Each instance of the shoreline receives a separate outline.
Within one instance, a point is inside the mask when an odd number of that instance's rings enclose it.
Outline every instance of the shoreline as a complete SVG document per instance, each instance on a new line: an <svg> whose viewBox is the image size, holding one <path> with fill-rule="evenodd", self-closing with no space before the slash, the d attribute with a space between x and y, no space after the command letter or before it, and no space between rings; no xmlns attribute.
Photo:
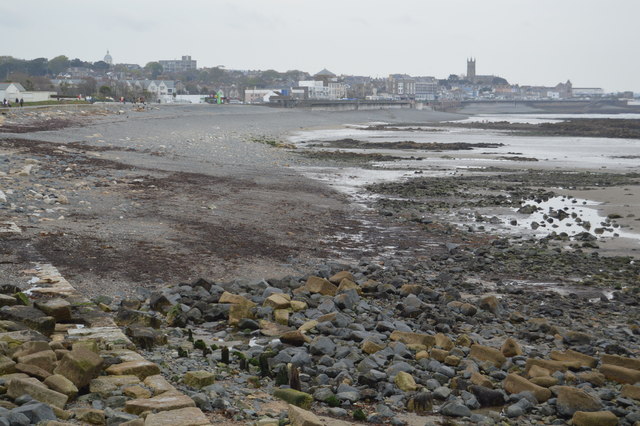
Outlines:
<svg viewBox="0 0 640 426"><path fill-rule="evenodd" d="M551 199L550 179L571 186L573 176L551 171L518 172L518 167L453 174L439 167L440 179L408 168L403 172L423 179L371 185L365 209L353 205L353 198L299 172L315 166L321 175L351 182L353 161L309 158L279 143L299 129L341 128L344 122L385 121L407 122L409 117L392 111L357 114L224 108L183 108L128 111L78 119L78 127L16 135L0 134L2 219L12 224L0 236L0 269L7 282L28 293L31 286L48 286L50 281L29 279L35 261L54 265L65 281L72 285L116 322L167 382L185 395L181 403L199 408L211 424L243 425L295 417L294 405L301 405L305 416L319 416L329 424L386 424L420 426L428 422L547 424L571 419L574 411L599 410L627 425L640 419L640 406L611 366L621 362L632 376L639 374L640 336L638 265L625 257L600 256L592 240L506 238L492 231L494 205L512 209L519 197ZM68 410L93 410L108 421L122 415L121 408L156 402L150 391L116 389L105 392L83 388ZM590 186L604 176L609 183L601 191L624 207L626 185L636 182L622 174L583 175L580 186ZM454 214L470 211L474 226L454 226L455 216L437 213L438 209ZM383 171L364 169L360 157L354 164L376 178ZM160 405L158 412L179 415L175 407ZM137 411L126 419L142 422L146 413ZM567 395L577 395L579 406L563 402ZM70 307L81 319L87 305ZM622 212L613 202L606 208ZM77 332L75 322L64 327Z"/></svg>
<svg viewBox="0 0 640 426"><path fill-rule="evenodd" d="M534 151L499 157L501 152L516 149L508 145L512 138L511 133L501 133L497 139L490 131L485 137L476 137L477 130L461 133L455 130L458 125L452 124L457 136L448 137L441 132L447 130L446 123L438 124L436 133L406 132L403 128L416 129L419 124L414 122L399 128L393 125L373 126L382 128L383 132L375 131L309 132L306 138L314 143L304 143L305 137L297 133L293 139L299 148L324 154L339 153L343 162L347 164L349 154L353 155L355 163L350 171L352 183L338 179L329 182L344 191L366 193L362 181L376 174L386 174L395 181L405 181L413 173L425 173L438 181L438 176L486 176L525 171L538 171L547 170L551 173L568 172L588 172L598 175L640 173L638 165L629 167L629 163L610 161L595 166L596 162L581 164L579 158L559 159L538 157L528 158ZM597 222L604 222L610 214L623 232L632 232L632 237L613 237L600 240L599 252L606 255L640 257L640 233L635 215L640 209L640 192L637 179L624 189L616 186L603 189L583 184L578 180L569 184L578 188L555 186L553 180L532 184L560 195L588 199L596 203L588 207L602 216ZM550 144L576 143L576 138L559 137L547 138L516 135L520 147L540 141L555 141ZM370 156L375 155L388 156L384 162L368 162L372 165L358 172L358 156ZM465 146L482 146L486 142L502 142L506 146L492 152L476 148L471 150ZM497 213L510 214L498 208L493 210L485 208L482 212L490 217ZM637 140L620 141L623 147L638 144ZM444 153L433 152L431 145L440 145ZM516 228L509 228L507 223L507 235L517 235ZM409 156L419 158L423 161L401 161ZM598 143L609 144L609 139L599 138ZM442 145L437 142L422 142L422 138L428 141L446 140ZM526 236L532 233L523 228L521 235ZM448 146L459 147L454 151L446 151ZM596 143L584 138L579 138L591 144ZM493 228L498 234L502 233L497 226ZM468 138L466 134L472 134L474 138ZM616 139L611 139L611 143L618 143ZM400 131L396 137L393 130ZM452 142L461 140L466 142ZM359 161L366 161L366 157ZM470 166L465 168L461 164Z"/></svg>

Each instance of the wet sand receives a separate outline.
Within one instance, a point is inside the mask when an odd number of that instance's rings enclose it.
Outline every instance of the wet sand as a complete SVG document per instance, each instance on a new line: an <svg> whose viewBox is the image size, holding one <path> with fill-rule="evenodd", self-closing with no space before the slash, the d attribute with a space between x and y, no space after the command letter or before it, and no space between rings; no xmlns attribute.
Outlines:
<svg viewBox="0 0 640 426"><path fill-rule="evenodd" d="M297 273L344 250L344 245L336 235L358 235L364 225L346 196L302 175L291 166L310 163L290 150L272 147L271 141L285 140L284 134L303 127L333 127L345 122L452 119L457 115L412 111L317 112L250 106L161 106L138 111L129 104L11 111L6 120L16 129L27 128L25 133L0 133L2 188L8 201L2 204L2 219L12 221L23 231L20 237L29 249L7 248L7 252L18 253L6 262L30 261L37 257L55 265L85 294L125 295L134 292L137 287L156 287L168 282L191 281L200 277L217 280L258 279Z"/></svg>
<svg viewBox="0 0 640 426"><path fill-rule="evenodd" d="M624 230L638 235L637 239L621 238L616 238L612 239L606 243L607 252L618 255L630 255L636 258L640 258L640 188L637 186L622 186L624 187L605 188L577 191L571 191L571 194L579 198L584 198L596 201L602 204L594 207L603 218L612 215L619 216L616 220Z"/></svg>
<svg viewBox="0 0 640 426"><path fill-rule="evenodd" d="M346 125L376 122L403 123L424 123L465 117L457 114L409 110L335 112L275 109L251 106L165 106L137 112L129 106L115 106L103 115L93 116L72 127L13 135L1 134L7 175L2 185L8 199L5 217L16 222L33 241L32 245L76 282L80 290L88 292L124 293L133 290L132 284L155 287L169 280L191 280L201 276L217 279L281 276L303 270L312 263L333 258L356 262L363 256L417 251L425 255L450 238L443 234L433 241L425 240L418 230L392 222L359 204L371 201L363 195L362 186L372 182L423 175L444 176L486 175L490 172L467 169L463 166L499 166L501 170L517 172L524 169L575 170L562 159L550 162L521 162L495 159L511 149L429 152L420 160L408 160L400 163L385 161L373 166L332 160L308 158L300 154L301 149L275 148L272 143L288 143L296 134L314 132L341 133ZM619 188L581 192L551 188L557 192L601 202L603 213L623 216L616 220L632 232L640 196L636 186L630 186L629 191ZM637 241L611 237L599 245L601 254L638 255ZM35 159L32 175L23 178L10 173ZM388 154L408 157L422 155L418 150L386 150ZM61 194L69 204L51 206L44 202ZM629 171L610 163L606 171L615 173ZM79 120L82 111L77 109L68 116ZM476 142L495 142L494 138L481 136ZM428 135L437 141L444 136L436 133ZM490 216L498 211L489 209L482 214ZM445 215L441 219L446 223L453 220ZM487 224L487 236L494 231Z"/></svg>

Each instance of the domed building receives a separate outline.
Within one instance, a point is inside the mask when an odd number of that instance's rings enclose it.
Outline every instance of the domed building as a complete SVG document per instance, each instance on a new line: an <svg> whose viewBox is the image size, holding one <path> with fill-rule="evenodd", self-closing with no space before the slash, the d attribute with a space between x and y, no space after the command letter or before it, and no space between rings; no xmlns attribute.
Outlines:
<svg viewBox="0 0 640 426"><path fill-rule="evenodd" d="M113 65L113 61L112 57L109 53L109 50L107 50L107 54L104 57L103 61L109 65Z"/></svg>

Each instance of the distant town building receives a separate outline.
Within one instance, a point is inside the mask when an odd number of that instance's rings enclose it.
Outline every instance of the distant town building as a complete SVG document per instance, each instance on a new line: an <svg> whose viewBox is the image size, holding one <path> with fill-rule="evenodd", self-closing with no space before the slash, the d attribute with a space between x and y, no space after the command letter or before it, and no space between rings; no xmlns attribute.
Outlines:
<svg viewBox="0 0 640 426"><path fill-rule="evenodd" d="M293 89L304 90L306 100L307 99L329 99L329 87L324 85L323 81L308 80L306 81L299 81L298 86Z"/></svg>
<svg viewBox="0 0 640 426"><path fill-rule="evenodd" d="M341 99L346 98L347 94L347 86L343 83L338 81L338 77L333 73L326 69L324 69L314 75L313 77L315 81L322 81L323 85L328 88L328 99L333 100Z"/></svg>
<svg viewBox="0 0 640 426"><path fill-rule="evenodd" d="M489 86L496 85L501 85L508 84L507 80L501 77L493 75L478 75L476 72L476 58L467 59L467 71L466 80L472 84Z"/></svg>
<svg viewBox="0 0 640 426"><path fill-rule="evenodd" d="M6 99L11 102L14 102L16 98L20 100L22 93L26 92L25 88L19 83L0 83L0 100Z"/></svg>
<svg viewBox="0 0 640 426"><path fill-rule="evenodd" d="M36 102L49 100L51 96L56 94L56 92L42 91L27 91L20 83L14 82L10 82L8 83L0 83L0 101L5 99L13 104L17 100L21 99L25 102Z"/></svg>
<svg viewBox="0 0 640 426"><path fill-rule="evenodd" d="M580 88L574 87L572 90L573 97L579 98L583 98L600 97L604 95L604 90L601 88Z"/></svg>
<svg viewBox="0 0 640 426"><path fill-rule="evenodd" d="M332 72L326 69L324 69L313 75L314 80L318 81L322 81L325 85L332 81L337 81L337 76Z"/></svg>
<svg viewBox="0 0 640 426"><path fill-rule="evenodd" d="M507 85L498 85L494 87L494 92L496 99L500 99L509 100L515 99L519 96L520 92L520 88L518 86L514 86L506 84Z"/></svg>
<svg viewBox="0 0 640 426"><path fill-rule="evenodd" d="M65 79L51 79L50 81L53 87L60 91L61 91L63 86L65 86L68 88L74 88L79 86L85 82L87 80L83 79L63 78Z"/></svg>
<svg viewBox="0 0 640 426"><path fill-rule="evenodd" d="M126 82L130 89L146 92L149 94L157 97L167 95L172 95L176 92L175 85L176 87L175 81L167 80L127 80Z"/></svg>
<svg viewBox="0 0 640 426"><path fill-rule="evenodd" d="M163 73L168 73L183 72L197 69L197 61L191 59L191 56L182 56L182 59L178 60L159 60L158 62L163 68Z"/></svg>
<svg viewBox="0 0 640 426"><path fill-rule="evenodd" d="M105 56L104 57L103 61L109 65L113 65L113 59L109 52L109 50L107 50L107 52Z"/></svg>
<svg viewBox="0 0 640 426"><path fill-rule="evenodd" d="M439 85L438 80L433 77L417 77L415 83L415 101L431 101L436 99L438 92Z"/></svg>
<svg viewBox="0 0 640 426"><path fill-rule="evenodd" d="M347 85L339 81L335 74L325 69L324 69L313 76L314 80L305 80L299 81L297 87L292 88L292 94L295 93L295 97L298 98L324 100L336 100L346 98L347 94Z"/></svg>
<svg viewBox="0 0 640 426"><path fill-rule="evenodd" d="M347 87L345 84L336 81L336 82L328 82L329 94L329 99L343 99L347 97Z"/></svg>
<svg viewBox="0 0 640 426"><path fill-rule="evenodd" d="M270 98L273 96L279 96L281 92L273 89L246 89L245 91L244 102L249 104L256 103L265 103L269 102Z"/></svg>
<svg viewBox="0 0 640 426"><path fill-rule="evenodd" d="M142 70L143 68L138 64L132 64L122 63L117 65L119 66L117 67L121 67L127 70L132 71Z"/></svg>
<svg viewBox="0 0 640 426"><path fill-rule="evenodd" d="M61 76L65 78L78 79L95 76L97 74L91 68L85 67L69 67Z"/></svg>
<svg viewBox="0 0 640 426"><path fill-rule="evenodd" d="M414 99L418 101L430 101L436 99L438 92L438 80L433 77L414 77L404 74L390 74L386 81L385 89L392 97L400 99Z"/></svg>
<svg viewBox="0 0 640 426"><path fill-rule="evenodd" d="M466 77L471 83L475 82L476 76L476 59L474 58L469 58L471 59L467 59L467 72Z"/></svg>
<svg viewBox="0 0 640 426"><path fill-rule="evenodd" d="M387 78L386 85L386 91L391 94L397 97L402 98L413 98L415 95L415 79L409 75L403 74L392 74Z"/></svg>
<svg viewBox="0 0 640 426"><path fill-rule="evenodd" d="M551 99L556 100L573 98L572 82L568 79L566 83L558 83L555 87L539 86L522 86L520 89L520 98L526 100Z"/></svg>

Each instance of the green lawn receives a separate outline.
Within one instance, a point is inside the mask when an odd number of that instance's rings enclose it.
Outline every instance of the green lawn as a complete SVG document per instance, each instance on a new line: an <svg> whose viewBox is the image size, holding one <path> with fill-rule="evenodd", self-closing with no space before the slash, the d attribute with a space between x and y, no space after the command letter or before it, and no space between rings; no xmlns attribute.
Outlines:
<svg viewBox="0 0 640 426"><path fill-rule="evenodd" d="M65 100L60 101L56 100L51 100L36 102L24 102L23 106L42 106L53 105L84 104L90 104L90 102L84 100L70 99ZM20 107L19 104L15 104L13 101L11 107ZM0 104L0 109L5 108L9 107L4 107Z"/></svg>

